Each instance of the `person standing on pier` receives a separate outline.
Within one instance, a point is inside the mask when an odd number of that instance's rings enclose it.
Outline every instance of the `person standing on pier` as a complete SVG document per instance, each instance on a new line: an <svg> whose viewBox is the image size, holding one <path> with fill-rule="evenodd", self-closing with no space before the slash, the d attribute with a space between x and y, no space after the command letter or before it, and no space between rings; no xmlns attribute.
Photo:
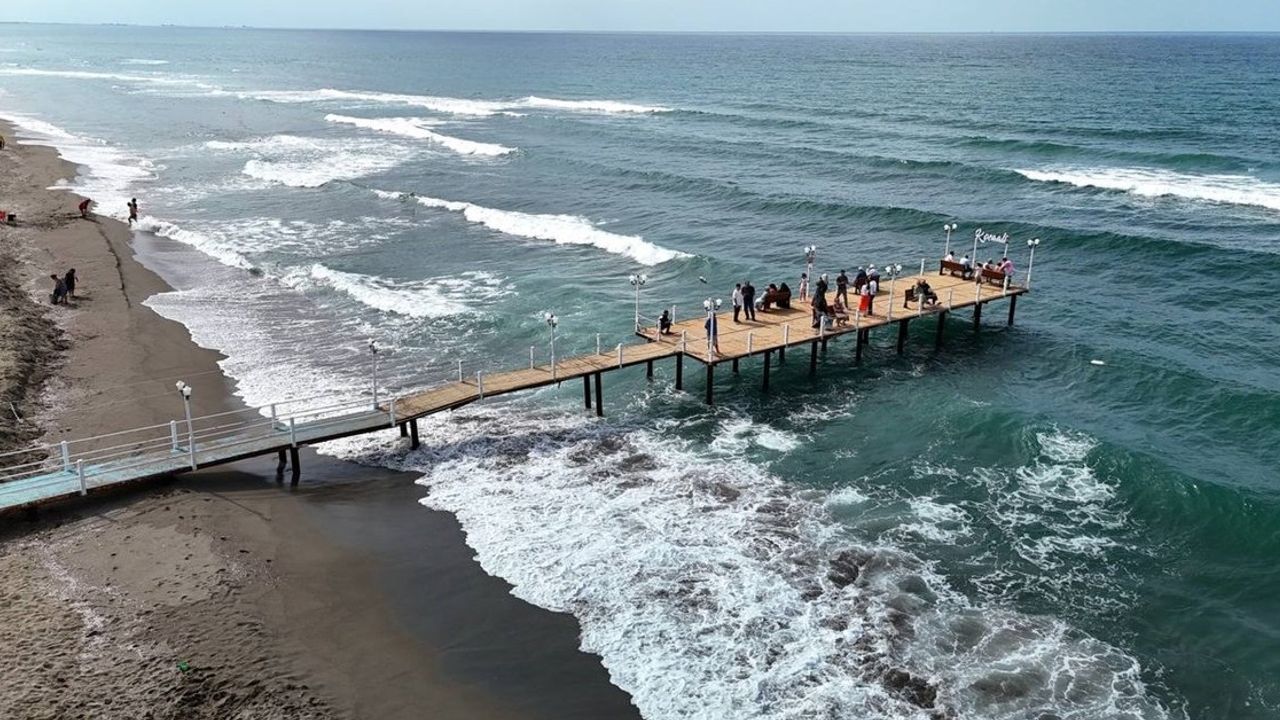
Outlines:
<svg viewBox="0 0 1280 720"><path fill-rule="evenodd" d="M853 287L855 295L861 295L863 286L866 284L868 278L865 268L859 267L856 275L853 281Z"/></svg>
<svg viewBox="0 0 1280 720"><path fill-rule="evenodd" d="M799 287L798 289L800 302L808 301L808 292L809 286L807 273L802 273L800 277Z"/></svg>
<svg viewBox="0 0 1280 720"><path fill-rule="evenodd" d="M866 315L874 315L874 298L878 292L879 285L878 274L870 275L864 289L864 294L867 298L867 304ZM871 269L874 271L874 267Z"/></svg>
<svg viewBox="0 0 1280 720"><path fill-rule="evenodd" d="M836 279L837 293L836 298L842 302L845 307L849 305L848 292L849 279L845 270L842 268Z"/></svg>
<svg viewBox="0 0 1280 720"><path fill-rule="evenodd" d="M708 315L708 317L704 324L706 330L709 343L713 351L717 355L721 354L718 344L718 315L712 310Z"/></svg>
<svg viewBox="0 0 1280 720"><path fill-rule="evenodd" d="M740 321L739 318L743 303L744 296L743 293L743 284L737 283L732 294L732 299L734 323L739 325Z"/></svg>
<svg viewBox="0 0 1280 720"><path fill-rule="evenodd" d="M755 299L756 291L750 280L746 280L742 287L742 299L745 317L751 321L756 321L755 308Z"/></svg>

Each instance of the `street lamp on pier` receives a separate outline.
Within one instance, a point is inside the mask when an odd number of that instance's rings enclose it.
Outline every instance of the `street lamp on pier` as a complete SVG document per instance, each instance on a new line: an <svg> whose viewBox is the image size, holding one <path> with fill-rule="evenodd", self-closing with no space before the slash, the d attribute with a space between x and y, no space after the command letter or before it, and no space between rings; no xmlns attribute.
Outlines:
<svg viewBox="0 0 1280 720"><path fill-rule="evenodd" d="M633 274L628 278L634 288L635 306L635 330L638 332L641 328L639 305L639 296L640 288L647 283L647 275L641 274L639 275Z"/></svg>
<svg viewBox="0 0 1280 720"><path fill-rule="evenodd" d="M1034 259L1034 251L1042 241L1038 238L1034 238L1026 242L1030 250L1030 254L1028 264L1026 280L1026 285L1029 289L1031 282L1031 276Z"/></svg>
<svg viewBox="0 0 1280 720"><path fill-rule="evenodd" d="M544 319L550 330L550 361L552 378L556 379L557 375L556 358L556 328L558 325L558 319L556 315L550 312L546 312Z"/></svg>

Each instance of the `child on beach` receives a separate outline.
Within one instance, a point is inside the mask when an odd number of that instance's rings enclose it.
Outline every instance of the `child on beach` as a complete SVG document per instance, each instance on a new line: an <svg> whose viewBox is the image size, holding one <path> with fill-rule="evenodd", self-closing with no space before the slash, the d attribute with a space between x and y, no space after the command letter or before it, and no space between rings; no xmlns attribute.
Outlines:
<svg viewBox="0 0 1280 720"><path fill-rule="evenodd" d="M51 304L57 304L64 303L67 291L64 279L55 274L51 274L50 277L54 282L54 287L51 296Z"/></svg>
<svg viewBox="0 0 1280 720"><path fill-rule="evenodd" d="M127 205L129 210L128 222L131 227L138 219L138 204L136 198L132 198Z"/></svg>
<svg viewBox="0 0 1280 720"><path fill-rule="evenodd" d="M77 280L76 270L73 268L67 271L64 277L63 281L66 291L67 296L71 298L75 298L75 291Z"/></svg>
<svg viewBox="0 0 1280 720"><path fill-rule="evenodd" d="M92 202L90 198L85 198L79 203L78 208L82 218L87 218Z"/></svg>

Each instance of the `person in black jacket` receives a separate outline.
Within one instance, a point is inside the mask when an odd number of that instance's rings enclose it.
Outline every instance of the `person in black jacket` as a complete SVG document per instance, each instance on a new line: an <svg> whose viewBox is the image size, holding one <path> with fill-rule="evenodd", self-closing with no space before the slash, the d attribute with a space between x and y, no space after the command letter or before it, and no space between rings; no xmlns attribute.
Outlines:
<svg viewBox="0 0 1280 720"><path fill-rule="evenodd" d="M742 291L744 316L751 321L756 321L755 300L755 296L756 292L754 287L748 279L743 284Z"/></svg>

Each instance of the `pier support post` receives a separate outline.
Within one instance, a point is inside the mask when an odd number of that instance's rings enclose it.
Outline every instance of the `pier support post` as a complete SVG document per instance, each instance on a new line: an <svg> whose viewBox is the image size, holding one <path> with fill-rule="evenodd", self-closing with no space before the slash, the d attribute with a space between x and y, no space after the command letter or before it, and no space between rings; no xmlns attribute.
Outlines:
<svg viewBox="0 0 1280 720"><path fill-rule="evenodd" d="M982 304L975 304L974 309L973 324L975 332L980 330L981 314L982 308Z"/></svg>
<svg viewBox="0 0 1280 720"><path fill-rule="evenodd" d="M779 363L783 363L785 360L786 347L784 345L778 349L778 359Z"/></svg>
<svg viewBox="0 0 1280 720"><path fill-rule="evenodd" d="M299 449L295 446L289 448L291 471L291 486L296 487L299 481L301 471L300 466Z"/></svg>
<svg viewBox="0 0 1280 720"><path fill-rule="evenodd" d="M591 379L590 375L585 375L583 379L584 403L585 409L590 410L592 406Z"/></svg>
<svg viewBox="0 0 1280 720"><path fill-rule="evenodd" d="M411 449L418 449L420 445L419 436L419 431L417 419L409 421L411 445Z"/></svg>
<svg viewBox="0 0 1280 720"><path fill-rule="evenodd" d="M678 354L676 357L676 369L675 390L683 390L683 354Z"/></svg>
<svg viewBox="0 0 1280 720"><path fill-rule="evenodd" d="M408 437L408 430L407 423L400 423L399 426L400 433L400 437Z"/></svg>
<svg viewBox="0 0 1280 720"><path fill-rule="evenodd" d="M772 352L767 350L764 354L763 367L763 381L762 388L764 391L768 391L770 378L770 369Z"/></svg>
<svg viewBox="0 0 1280 720"><path fill-rule="evenodd" d="M732 361L732 371L735 375L739 372L739 359L735 357Z"/></svg>
<svg viewBox="0 0 1280 720"><path fill-rule="evenodd" d="M284 471L287 463L286 456L286 450L281 448L278 452L278 462L276 470L277 481L279 482L283 480Z"/></svg>
<svg viewBox="0 0 1280 720"><path fill-rule="evenodd" d="M907 338L908 328L908 320L899 320L899 329L897 343L897 352L900 356L903 354Z"/></svg>
<svg viewBox="0 0 1280 720"><path fill-rule="evenodd" d="M935 349L940 349L943 343L946 321L948 315L947 311L942 311L937 316L937 325L935 331Z"/></svg>
<svg viewBox="0 0 1280 720"><path fill-rule="evenodd" d="M1017 295L1012 295L1009 300L1008 320L1007 325L1011 326L1014 324L1016 305L1018 297Z"/></svg>
<svg viewBox="0 0 1280 720"><path fill-rule="evenodd" d="M705 401L707 405L714 405L714 364L708 364L706 368L706 378Z"/></svg>
<svg viewBox="0 0 1280 720"><path fill-rule="evenodd" d="M596 415L599 417L603 417L602 373L598 372L594 374L595 406Z"/></svg>
<svg viewBox="0 0 1280 720"><path fill-rule="evenodd" d="M811 376L816 374L817 359L818 351L818 342L814 340L811 344L811 354L809 371Z"/></svg>
<svg viewBox="0 0 1280 720"><path fill-rule="evenodd" d="M653 360L648 360L646 363L646 379L652 381L654 374L654 364Z"/></svg>
<svg viewBox="0 0 1280 720"><path fill-rule="evenodd" d="M855 333L856 337L855 348L855 362L860 364L862 360L863 351L866 340L865 330L860 330Z"/></svg>

